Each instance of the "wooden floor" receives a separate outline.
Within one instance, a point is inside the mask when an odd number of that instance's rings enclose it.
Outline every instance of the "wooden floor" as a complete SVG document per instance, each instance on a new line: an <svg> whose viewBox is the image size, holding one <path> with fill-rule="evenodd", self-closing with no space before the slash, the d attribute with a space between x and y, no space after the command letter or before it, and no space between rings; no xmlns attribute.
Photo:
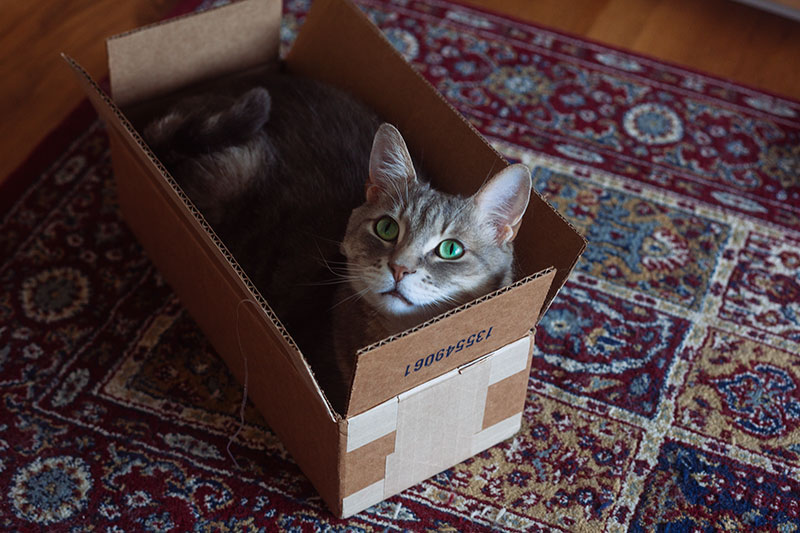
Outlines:
<svg viewBox="0 0 800 533"><path fill-rule="evenodd" d="M529 21L711 73L796 99L800 99L800 22L788 20L730 0L461 0ZM34 1L0 0L0 117L0 181L13 170L51 129L55 127L83 97L58 53L63 51L76 58L98 79L105 75L104 37L157 20L172 9L179 0L44 0Z"/></svg>

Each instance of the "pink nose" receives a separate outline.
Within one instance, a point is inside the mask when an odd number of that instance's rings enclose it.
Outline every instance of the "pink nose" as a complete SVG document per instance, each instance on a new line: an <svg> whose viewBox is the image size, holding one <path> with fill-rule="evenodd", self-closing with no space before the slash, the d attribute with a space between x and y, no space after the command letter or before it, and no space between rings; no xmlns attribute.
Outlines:
<svg viewBox="0 0 800 533"><path fill-rule="evenodd" d="M392 271L393 275L396 282L400 282L407 274L411 274L417 271L415 270L410 270L410 268L404 265L398 264L390 261L389 266Z"/></svg>

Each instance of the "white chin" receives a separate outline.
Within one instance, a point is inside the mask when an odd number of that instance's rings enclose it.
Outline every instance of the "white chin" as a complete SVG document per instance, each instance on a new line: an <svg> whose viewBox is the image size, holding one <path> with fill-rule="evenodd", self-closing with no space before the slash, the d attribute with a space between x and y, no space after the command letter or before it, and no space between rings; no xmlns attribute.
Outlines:
<svg viewBox="0 0 800 533"><path fill-rule="evenodd" d="M380 300L380 308L384 310L385 314L397 316L405 316L412 315L419 312L419 306L415 305L406 299L405 298L390 294L381 294L377 295Z"/></svg>

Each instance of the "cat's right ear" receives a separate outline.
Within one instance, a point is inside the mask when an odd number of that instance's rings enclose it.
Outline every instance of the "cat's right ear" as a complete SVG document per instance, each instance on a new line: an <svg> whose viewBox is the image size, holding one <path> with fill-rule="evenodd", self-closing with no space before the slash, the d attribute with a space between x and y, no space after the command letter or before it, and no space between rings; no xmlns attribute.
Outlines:
<svg viewBox="0 0 800 533"><path fill-rule="evenodd" d="M416 175L411 157L400 132L391 124L383 123L379 128L374 138L369 165L369 178L366 184L366 197L368 202L376 202L382 193L396 201L400 201L408 190L408 186L416 181Z"/></svg>
<svg viewBox="0 0 800 533"><path fill-rule="evenodd" d="M478 212L494 231L494 237L498 245L502 245L513 240L518 231L529 202L531 190L531 172L525 165L517 163L507 167L490 178L473 197L474 202Z"/></svg>

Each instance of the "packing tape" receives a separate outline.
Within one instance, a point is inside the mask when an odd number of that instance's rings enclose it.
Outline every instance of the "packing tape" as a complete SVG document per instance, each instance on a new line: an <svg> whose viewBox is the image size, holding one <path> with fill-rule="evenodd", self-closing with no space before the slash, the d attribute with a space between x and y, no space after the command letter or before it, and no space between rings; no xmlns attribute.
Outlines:
<svg viewBox="0 0 800 533"><path fill-rule="evenodd" d="M350 419L347 432L347 452L352 451L395 431L394 451L385 457L384 478L354 492L343 499L343 516L349 516L440 472L511 436L519 430L523 412L516 412L487 428L482 428L489 386L526 370L531 340L529 335L500 349L479 362L437 378L434 384L426 383ZM509 406L516 410L522 406Z"/></svg>
<svg viewBox="0 0 800 533"><path fill-rule="evenodd" d="M396 430L397 423L398 403L398 398L395 397L365 412L350 418L348 422L347 443L346 450L348 453L356 449Z"/></svg>

